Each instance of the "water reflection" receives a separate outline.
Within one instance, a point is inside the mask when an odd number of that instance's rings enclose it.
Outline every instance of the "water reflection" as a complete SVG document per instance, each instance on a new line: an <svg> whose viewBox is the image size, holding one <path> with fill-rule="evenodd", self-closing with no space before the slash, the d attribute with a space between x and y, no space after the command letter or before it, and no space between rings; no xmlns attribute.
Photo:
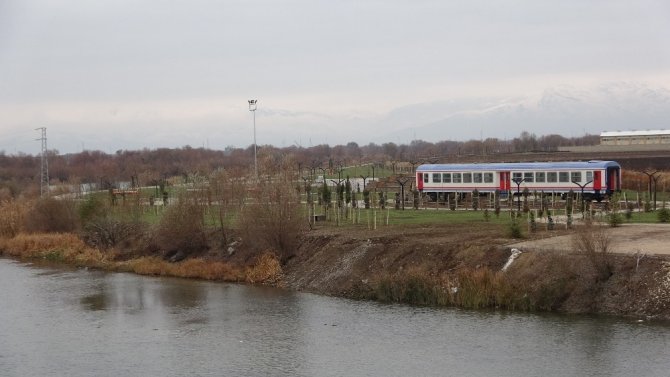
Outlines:
<svg viewBox="0 0 670 377"><path fill-rule="evenodd" d="M58 270L44 267L33 269L0 258L0 303L0 374L10 376L66 375L71 376L173 376L196 375L275 376L429 376L462 375L473 376L562 375L665 376L670 364L667 353L670 327L664 324L637 324L619 320L578 316L539 315L422 308L361 302L262 288L177 279L156 278L85 270Z"/></svg>
<svg viewBox="0 0 670 377"><path fill-rule="evenodd" d="M194 282L167 278L157 280L153 278L141 278L133 275L119 274L105 275L95 280L95 284L88 290L93 291L81 297L80 303L85 310L121 310L128 313L134 313L144 310L154 310L173 311L177 309L187 309L202 305L207 296L206 287L200 284L194 284Z"/></svg>

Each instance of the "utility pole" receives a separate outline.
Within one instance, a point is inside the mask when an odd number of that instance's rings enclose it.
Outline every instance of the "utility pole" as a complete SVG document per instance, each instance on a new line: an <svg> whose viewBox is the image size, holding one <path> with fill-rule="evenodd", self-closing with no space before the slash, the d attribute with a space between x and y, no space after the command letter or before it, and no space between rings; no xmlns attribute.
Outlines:
<svg viewBox="0 0 670 377"><path fill-rule="evenodd" d="M254 169L256 181L258 182L258 178L257 155L256 132L256 126L255 115L257 107L257 100L255 99L251 99L253 100L248 100L249 105L249 109L253 114L253 125L254 147Z"/></svg>
<svg viewBox="0 0 670 377"><path fill-rule="evenodd" d="M41 127L34 130L41 130L41 137L35 140L41 141L41 158L40 181L40 191L41 197L48 196L49 194L49 180L48 167L47 150L47 146L46 127Z"/></svg>

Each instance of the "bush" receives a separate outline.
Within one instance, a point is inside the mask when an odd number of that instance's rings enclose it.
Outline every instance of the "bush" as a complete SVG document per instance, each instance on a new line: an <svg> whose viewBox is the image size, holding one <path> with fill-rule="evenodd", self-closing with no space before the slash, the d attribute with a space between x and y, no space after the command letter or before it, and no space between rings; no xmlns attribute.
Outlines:
<svg viewBox="0 0 670 377"><path fill-rule="evenodd" d="M25 216L28 211L28 207L26 203L10 200L8 201L0 202L0 237L11 238L15 236L21 231L25 221Z"/></svg>
<svg viewBox="0 0 670 377"><path fill-rule="evenodd" d="M662 208L658 211L657 216L659 222L664 223L670 222L670 209L663 207L665 208Z"/></svg>
<svg viewBox="0 0 670 377"><path fill-rule="evenodd" d="M180 252L184 255L204 250L207 246L207 242L204 225L204 216L203 207L183 194L178 196L176 203L167 207L160 221L155 230L155 235L157 244L165 253L165 255L171 255Z"/></svg>
<svg viewBox="0 0 670 377"><path fill-rule="evenodd" d="M257 257L253 266L247 269L246 274L246 281L253 284L255 283L259 283L275 285L280 284L282 279L283 274L280 262L273 253L266 252Z"/></svg>
<svg viewBox="0 0 670 377"><path fill-rule="evenodd" d="M298 238L301 232L307 225L301 212L299 199L294 190L291 190L288 182L265 181L258 184L258 189L253 193L251 203L246 205L242 210L238 222L238 227L244 238L255 251L276 251L282 263L286 262L293 254L298 245Z"/></svg>
<svg viewBox="0 0 670 377"><path fill-rule="evenodd" d="M449 303L449 299L447 293L441 290L439 283L436 279L430 276L427 272L416 269L411 269L406 272L402 272L392 275L387 275L379 279L375 287L374 292L375 298L380 301L387 302L395 302L419 305L445 305Z"/></svg>
<svg viewBox="0 0 670 377"><path fill-rule="evenodd" d="M622 215L616 212L612 212L610 213L609 213L607 218L609 226L612 227L616 227L620 226L623 222Z"/></svg>
<svg viewBox="0 0 670 377"><path fill-rule="evenodd" d="M479 207L479 191L475 189L472 193L472 207L474 211L477 211Z"/></svg>
<svg viewBox="0 0 670 377"><path fill-rule="evenodd" d="M606 281L613 273L613 262L610 249L611 240L604 227L599 226L588 223L577 230L573 237L573 246L576 251L586 257L594 271L598 281Z"/></svg>
<svg viewBox="0 0 670 377"><path fill-rule="evenodd" d="M508 235L509 237L519 239L523 238L523 234L521 225L519 221L515 218L509 223L508 230Z"/></svg>
<svg viewBox="0 0 670 377"><path fill-rule="evenodd" d="M101 216L87 222L83 227L81 237L89 245L103 249L116 246L124 242L128 243L134 238L142 236L144 232L145 225L141 223L137 222L124 221L107 216Z"/></svg>
<svg viewBox="0 0 670 377"><path fill-rule="evenodd" d="M625 216L626 220L630 221L631 220L633 215L634 205L633 203L628 203L626 207Z"/></svg>
<svg viewBox="0 0 670 377"><path fill-rule="evenodd" d="M78 211L79 218L82 224L85 225L90 221L103 216L107 213L107 207L105 198L104 198L99 195L92 194L89 195L79 204Z"/></svg>
<svg viewBox="0 0 670 377"><path fill-rule="evenodd" d="M62 233L75 231L78 227L78 216L75 204L72 200L63 200L47 197L37 201L28 212L24 220L26 230L33 233L42 232L49 232Z"/></svg>

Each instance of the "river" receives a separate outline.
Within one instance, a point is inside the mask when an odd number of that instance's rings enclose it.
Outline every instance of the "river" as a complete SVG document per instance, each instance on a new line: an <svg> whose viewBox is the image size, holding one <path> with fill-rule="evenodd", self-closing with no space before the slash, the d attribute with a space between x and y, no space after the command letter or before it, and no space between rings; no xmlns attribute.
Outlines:
<svg viewBox="0 0 670 377"><path fill-rule="evenodd" d="M146 277L130 274L30 264L0 258L0 376L406 376L667 376L670 369L670 324L634 320L584 316L550 315L426 308L355 301L268 288L167 278Z"/></svg>

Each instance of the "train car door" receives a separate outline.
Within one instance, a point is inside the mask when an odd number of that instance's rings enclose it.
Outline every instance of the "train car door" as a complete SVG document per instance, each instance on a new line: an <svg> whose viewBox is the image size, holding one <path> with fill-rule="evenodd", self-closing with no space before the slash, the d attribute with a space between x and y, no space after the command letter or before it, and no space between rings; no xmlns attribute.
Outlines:
<svg viewBox="0 0 670 377"><path fill-rule="evenodd" d="M602 187L601 173L603 173L600 171L594 171L593 174L593 189L596 191L600 191Z"/></svg>
<svg viewBox="0 0 670 377"><path fill-rule="evenodd" d="M419 172L416 173L417 175L416 179L417 183L417 187L418 191L422 192L423 190L423 174Z"/></svg>
<svg viewBox="0 0 670 377"><path fill-rule="evenodd" d="M510 190L510 172L499 172L500 183L499 184L499 190L502 192L506 192Z"/></svg>

